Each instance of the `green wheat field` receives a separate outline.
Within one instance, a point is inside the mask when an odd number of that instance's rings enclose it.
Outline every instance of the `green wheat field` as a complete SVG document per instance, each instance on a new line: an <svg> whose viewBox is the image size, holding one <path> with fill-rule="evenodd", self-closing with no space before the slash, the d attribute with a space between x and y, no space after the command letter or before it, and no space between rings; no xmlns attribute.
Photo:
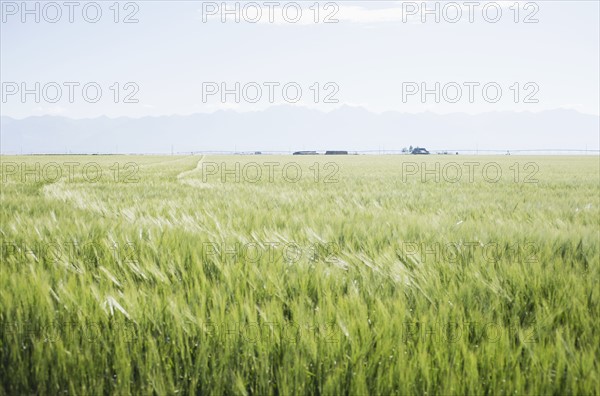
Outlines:
<svg viewBox="0 0 600 396"><path fill-rule="evenodd" d="M600 164L598 156L412 156L408 155L288 156L260 155L214 156L1 156L0 394L148 394L325 395L600 394L600 264Z"/></svg>

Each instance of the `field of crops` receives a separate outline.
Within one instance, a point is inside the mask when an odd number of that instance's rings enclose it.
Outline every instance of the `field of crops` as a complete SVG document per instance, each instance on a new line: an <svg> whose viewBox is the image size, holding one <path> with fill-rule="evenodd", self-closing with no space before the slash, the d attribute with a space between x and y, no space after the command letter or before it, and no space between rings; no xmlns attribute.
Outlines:
<svg viewBox="0 0 600 396"><path fill-rule="evenodd" d="M448 156L261 156L2 156L0 303L0 394L128 394L366 394L600 394L600 285L600 170L598 157Z"/></svg>

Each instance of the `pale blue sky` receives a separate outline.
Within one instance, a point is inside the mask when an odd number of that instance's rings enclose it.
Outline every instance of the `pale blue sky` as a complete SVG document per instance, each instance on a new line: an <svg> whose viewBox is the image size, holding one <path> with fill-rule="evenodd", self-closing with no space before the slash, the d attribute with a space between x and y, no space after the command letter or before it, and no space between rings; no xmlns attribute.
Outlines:
<svg viewBox="0 0 600 396"><path fill-rule="evenodd" d="M30 87L35 82L98 82L103 89L103 98L97 103L86 103L76 91L75 103L68 103L65 90L59 103L34 103L32 96L23 104L18 96L10 96L2 106L2 114L18 118L34 115L51 114L76 118L184 114L230 108L242 111L262 109L271 105L266 99L255 103L221 103L214 97L202 104L202 82L259 82L298 82L304 90L299 104L327 111L343 104L362 106L372 111L436 112L537 111L567 107L588 114L599 115L599 1L537 1L539 24L513 23L512 1L503 3L503 18L496 24L487 23L477 9L474 24L464 19L458 23L422 23L412 17L403 23L401 2L339 2L338 24L311 23L312 13L305 7L301 23L289 24L279 18L276 23L222 23L214 18L202 23L202 2L138 2L137 24L114 23L110 2L101 2L103 15L97 24L86 23L76 9L74 23L69 23L65 14L58 23L20 21L19 15L3 15L8 21L1 23L1 82L26 82ZM443 82L498 82L503 89L503 97L497 104L486 103L476 90L475 103L469 103L466 98L455 104L412 101L402 103L402 82ZM335 82L339 87L338 104L314 104L308 87L315 83ZM109 87L115 82L135 82L139 86L138 103L114 103ZM535 82L540 89L536 96L540 103L515 103L509 87L515 83ZM307 8L315 2L301 2ZM521 9L520 19L528 13Z"/></svg>

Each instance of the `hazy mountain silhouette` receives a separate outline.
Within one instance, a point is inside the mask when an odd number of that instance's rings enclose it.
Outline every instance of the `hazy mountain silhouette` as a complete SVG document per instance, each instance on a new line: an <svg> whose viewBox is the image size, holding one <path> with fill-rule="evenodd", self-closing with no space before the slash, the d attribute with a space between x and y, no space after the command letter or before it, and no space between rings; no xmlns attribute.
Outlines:
<svg viewBox="0 0 600 396"><path fill-rule="evenodd" d="M256 151L321 150L331 149L356 151L386 149L400 149L409 145L426 147L431 150L452 149L508 150L515 149L600 149L600 125L598 116L583 114L573 110L551 110L537 113L525 112L493 112L471 115L460 113L441 115L427 112L418 114L394 112L372 113L363 108L344 106L327 113L302 107L283 105L256 112L241 112L223 110L212 113L134 118L121 117L117 118L100 117L91 119L73 119L57 116L38 116L21 119L1 116L1 153L170 153L172 145L175 152L206 151Z"/></svg>

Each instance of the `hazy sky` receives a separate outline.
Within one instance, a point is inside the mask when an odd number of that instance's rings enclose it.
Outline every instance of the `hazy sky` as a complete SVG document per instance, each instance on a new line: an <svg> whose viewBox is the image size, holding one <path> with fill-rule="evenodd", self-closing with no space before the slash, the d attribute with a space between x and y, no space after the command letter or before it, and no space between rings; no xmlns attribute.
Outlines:
<svg viewBox="0 0 600 396"><path fill-rule="evenodd" d="M258 0L263 17L256 24L245 20L241 1L239 24L231 14L223 24L220 11L213 8L222 2L170 1L121 2L116 24L114 2L98 2L102 14L97 23L86 22L82 13L85 5L88 20L96 19L96 6L83 2L73 9L73 23L69 23L69 9L59 0L60 20L55 6L38 3L40 22L36 23L34 14L23 14L21 2L2 1L1 47L2 114L18 118L34 115L51 114L72 117L165 115L213 111L226 108L247 111L269 107L269 86L263 84L271 82L274 104L286 103L282 87L288 82L288 98L295 101L297 85L303 90L296 104L314 107L327 111L343 104L362 106L372 111L437 112L536 111L559 108L570 108L589 114L599 115L599 1L555 1L519 2L516 16L514 2L479 2L472 11L473 23L469 22L470 8L462 1L443 9L445 2L438 2L440 22L412 6L422 3L340 1L319 3L319 23L314 23L314 1L296 2L302 5L302 15L298 23L289 23L283 16L285 1L273 6L273 24L269 20L269 6ZM219 87L223 81L232 90L240 82L240 104L230 93L223 104L219 94L203 97L203 90ZM434 94L426 95L424 104L419 93L403 98L403 93L420 86L422 81L431 89L440 81L440 103L435 103ZM87 103L81 91L82 86L89 82L98 84L103 93L96 103ZM40 82L40 103L36 103L34 93L21 97L22 82L35 91L35 82ZM481 87L490 82L487 98L494 100L497 85L503 90L497 103L487 103ZM294 19L296 10L294 3L286 8L288 21ZM140 89L129 99L137 99L139 103L123 103L126 95L135 91L136 86ZM469 89L465 82L473 82L473 103L469 103ZM502 14L498 22L492 24L498 9L495 4L500 4ZM73 83L73 103L69 103L69 87L63 83ZM88 87L88 99L94 100L95 88L93 84ZM246 15L250 20L258 14L248 5ZM262 97L255 103L249 103L256 98L256 86L261 87ZM458 92L452 81L462 87L462 95L455 104ZM55 104L56 86L61 86L61 98ZM458 9L463 13L460 21L452 23ZM322 23L329 14L338 23ZM338 103L322 103L328 94ZM128 15L138 23L122 23ZM315 90L319 92L318 104L314 104ZM114 103L114 92L119 92L118 103ZM26 5L33 10L37 2L30 2ZM437 2L428 2L428 7L433 10ZM539 21L535 23L523 23L525 19ZM529 98L539 103L523 103ZM16 86L19 92L11 95Z"/></svg>

